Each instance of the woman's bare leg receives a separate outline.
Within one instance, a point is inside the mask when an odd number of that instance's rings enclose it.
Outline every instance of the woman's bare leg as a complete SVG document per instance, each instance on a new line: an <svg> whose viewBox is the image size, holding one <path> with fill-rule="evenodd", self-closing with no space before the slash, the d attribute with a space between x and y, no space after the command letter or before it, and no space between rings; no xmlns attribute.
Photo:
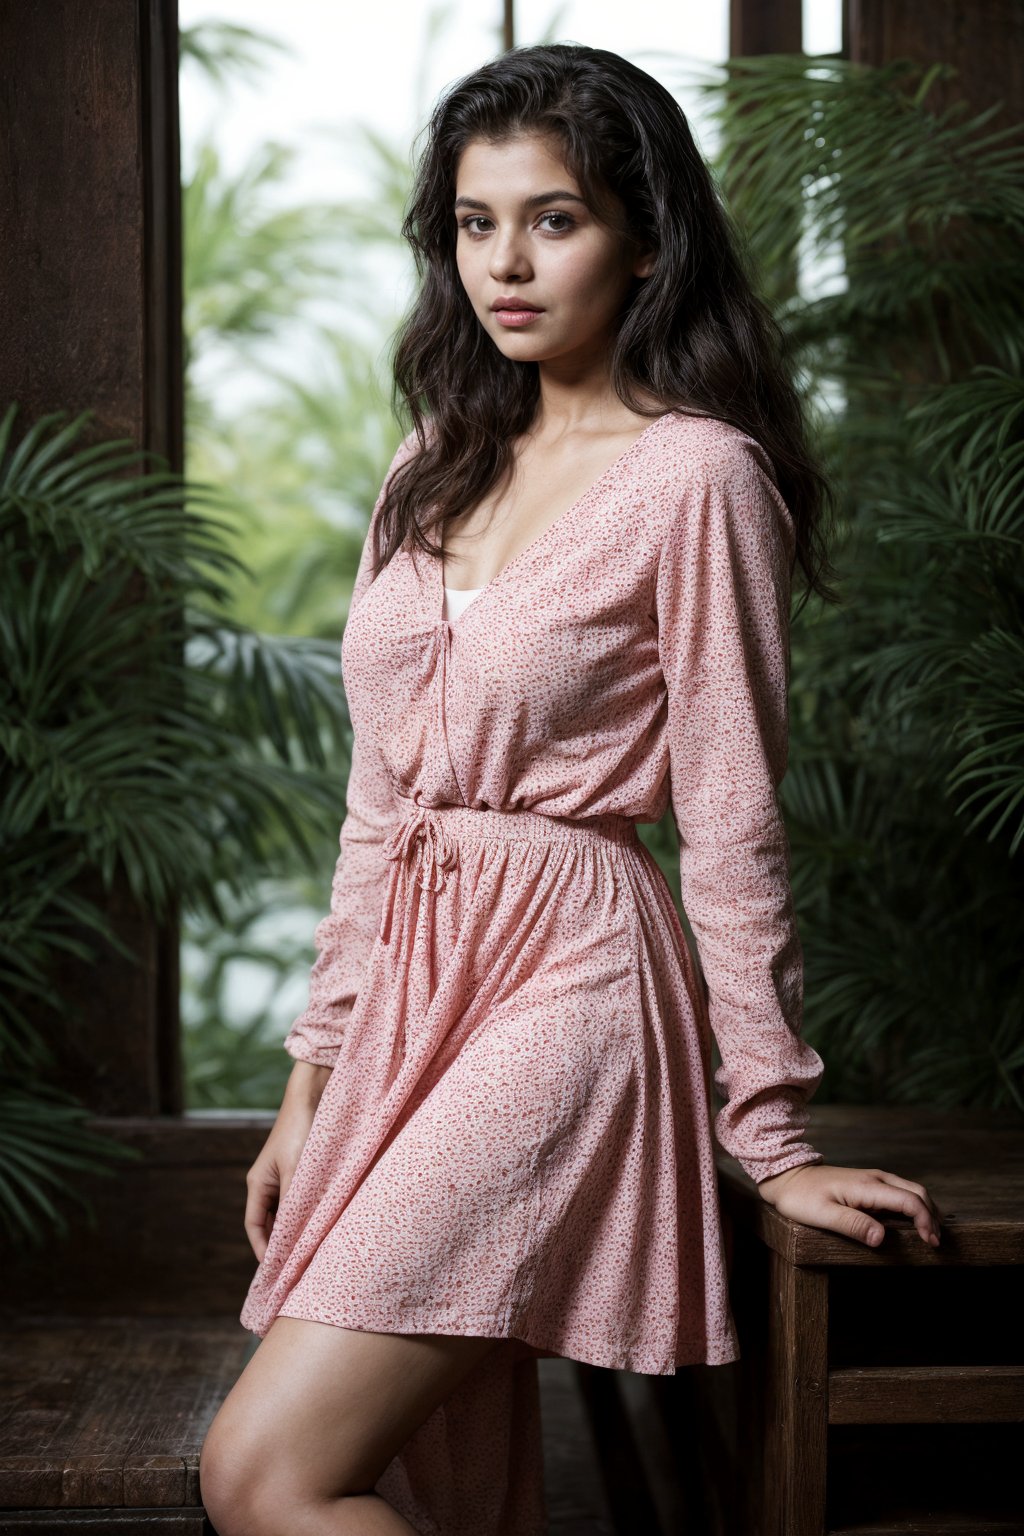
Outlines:
<svg viewBox="0 0 1024 1536"><path fill-rule="evenodd" d="M408 1536L414 1528L372 1489L383 1471L408 1438L498 1341L492 1338L372 1333L278 1316L210 1424L201 1454L200 1477L203 1502L219 1536Z"/></svg>

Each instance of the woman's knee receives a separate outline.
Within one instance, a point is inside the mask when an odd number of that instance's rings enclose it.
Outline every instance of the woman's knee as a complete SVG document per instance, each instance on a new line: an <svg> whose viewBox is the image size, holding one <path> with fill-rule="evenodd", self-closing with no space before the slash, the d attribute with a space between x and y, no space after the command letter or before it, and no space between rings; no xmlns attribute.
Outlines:
<svg viewBox="0 0 1024 1536"><path fill-rule="evenodd" d="M217 1536L285 1536L302 1528L301 1512L327 1497L323 1484L323 1469L306 1466L302 1457L291 1449L286 1425L270 1439L262 1415L248 1415L245 1397L228 1397L209 1427L200 1452L199 1474L202 1503ZM353 1444L345 1456L343 1435L337 1435L330 1479L330 1497L337 1498L373 1492L361 1446Z"/></svg>
<svg viewBox="0 0 1024 1536"><path fill-rule="evenodd" d="M383 1335L282 1318L275 1323L212 1421L200 1455L200 1483L203 1501L218 1536L274 1536L302 1529L301 1511L325 1500L368 1493L409 1435L495 1343L495 1339Z"/></svg>
<svg viewBox="0 0 1024 1536"><path fill-rule="evenodd" d="M203 1506L218 1536L242 1536L245 1532L256 1536L259 1507L258 1471L259 1459L234 1427L219 1414L210 1426L201 1448L199 1468L200 1490Z"/></svg>

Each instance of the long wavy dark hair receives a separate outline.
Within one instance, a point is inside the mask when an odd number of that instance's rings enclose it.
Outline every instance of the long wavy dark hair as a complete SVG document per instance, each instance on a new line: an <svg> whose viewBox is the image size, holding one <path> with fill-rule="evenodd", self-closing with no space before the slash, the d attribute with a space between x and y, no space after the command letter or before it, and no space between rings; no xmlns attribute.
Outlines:
<svg viewBox="0 0 1024 1536"><path fill-rule="evenodd" d="M509 50L451 85L433 110L402 231L413 251L420 283L416 299L394 338L392 406L399 419L411 420L419 450L391 476L381 505L374 554L375 575L401 546L414 543L432 558L441 558L440 543L427 538L433 528L474 508L513 468L513 440L531 427L539 400L538 364L507 359L491 341L476 316L457 270L454 204L460 154L473 139L494 143L527 133L554 137L591 211L627 239L658 253L653 275L634 279L622 312L609 364L613 387L627 408L652 417L669 410L721 419L752 435L767 452L796 529L795 560L805 573L806 591L835 602L821 521L835 494L808 446L802 403L786 367L782 330L755 289L748 254L695 145L685 114L668 90L647 73L615 53L576 44L549 44ZM638 389L662 403L652 411L637 396Z"/></svg>

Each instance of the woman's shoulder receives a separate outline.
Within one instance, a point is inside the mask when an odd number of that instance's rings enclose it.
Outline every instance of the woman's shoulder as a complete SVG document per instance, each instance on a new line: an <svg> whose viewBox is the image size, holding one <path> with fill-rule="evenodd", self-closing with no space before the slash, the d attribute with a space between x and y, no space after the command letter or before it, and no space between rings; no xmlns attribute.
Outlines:
<svg viewBox="0 0 1024 1536"><path fill-rule="evenodd" d="M666 468L687 482L727 480L736 475L744 476L759 469L775 481L775 471L770 455L756 437L733 423L717 417L674 410L668 413L664 432L654 435L649 462L652 469L662 474Z"/></svg>
<svg viewBox="0 0 1024 1536"><path fill-rule="evenodd" d="M423 426L423 441L415 428L409 430L400 441L395 451L392 463L389 469L389 474L411 458L417 455L430 440L432 430L432 426L429 420Z"/></svg>
<svg viewBox="0 0 1024 1536"><path fill-rule="evenodd" d="M653 544L662 554L667 546L677 551L694 544L706 549L716 542L732 547L738 539L793 544L794 532L791 515L778 486L775 469L768 452L754 435L721 418L671 411L661 430L648 434L646 451L636 468L637 486Z"/></svg>

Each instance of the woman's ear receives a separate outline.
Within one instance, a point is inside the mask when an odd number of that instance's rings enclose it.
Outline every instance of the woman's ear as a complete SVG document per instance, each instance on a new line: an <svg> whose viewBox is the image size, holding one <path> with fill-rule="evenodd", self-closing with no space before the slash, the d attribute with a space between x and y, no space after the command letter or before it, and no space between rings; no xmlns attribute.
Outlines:
<svg viewBox="0 0 1024 1536"><path fill-rule="evenodd" d="M652 275L657 263L657 251L650 250L640 253L634 261L633 270L633 275L642 278L646 278Z"/></svg>

